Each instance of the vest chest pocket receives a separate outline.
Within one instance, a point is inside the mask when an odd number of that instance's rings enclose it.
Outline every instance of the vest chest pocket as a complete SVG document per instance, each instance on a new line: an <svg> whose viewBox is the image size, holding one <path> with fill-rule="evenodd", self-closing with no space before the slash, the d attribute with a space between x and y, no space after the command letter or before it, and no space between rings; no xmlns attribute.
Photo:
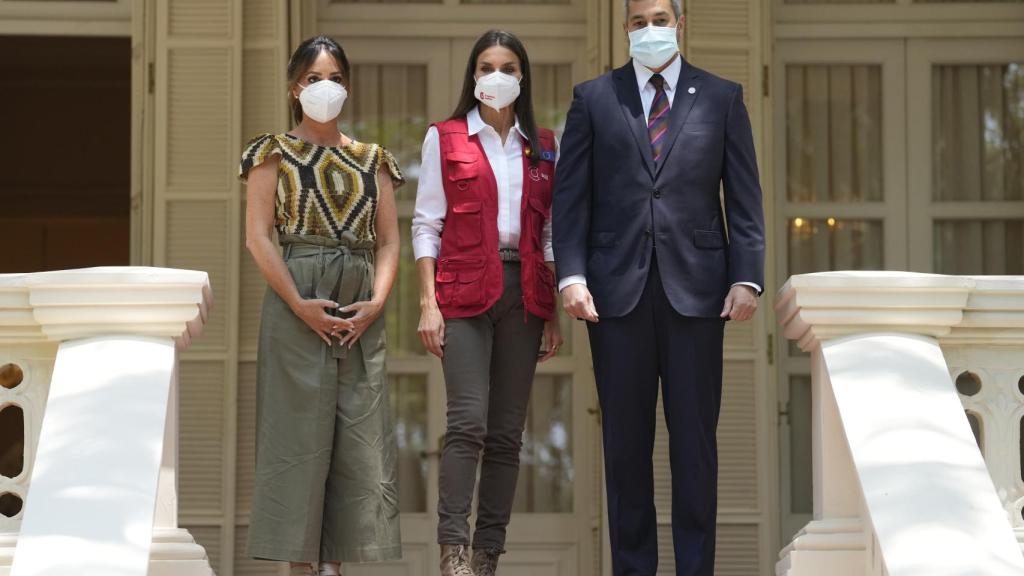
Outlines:
<svg viewBox="0 0 1024 576"><path fill-rule="evenodd" d="M458 152L451 152L446 155L446 160L448 179L456 183L456 186L461 190L466 190L469 186L469 181L477 177L479 173L478 159L476 155Z"/></svg>
<svg viewBox="0 0 1024 576"><path fill-rule="evenodd" d="M483 235L481 209L483 203L476 201L459 203L452 206L452 214L446 222L447 229L452 233L455 246L461 250L475 247L481 244Z"/></svg>

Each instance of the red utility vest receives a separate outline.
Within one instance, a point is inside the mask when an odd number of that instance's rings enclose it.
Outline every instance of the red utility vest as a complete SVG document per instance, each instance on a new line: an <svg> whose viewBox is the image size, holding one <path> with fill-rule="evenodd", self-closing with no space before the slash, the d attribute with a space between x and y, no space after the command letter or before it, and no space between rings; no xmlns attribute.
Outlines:
<svg viewBox="0 0 1024 576"><path fill-rule="evenodd" d="M439 133L442 179L448 206L442 234L435 284L437 302L444 318L472 317L484 313L500 299L504 289L503 266L499 256L497 217L498 204L496 179L478 136L469 136L466 118L434 123ZM542 150L532 152L541 159L532 167L527 154L530 144L523 138L523 188L520 212L521 232L519 244L523 301L527 312L546 320L554 318L554 276L544 263L542 236L544 224L550 217L554 176L554 137L550 130L538 128L538 138Z"/></svg>

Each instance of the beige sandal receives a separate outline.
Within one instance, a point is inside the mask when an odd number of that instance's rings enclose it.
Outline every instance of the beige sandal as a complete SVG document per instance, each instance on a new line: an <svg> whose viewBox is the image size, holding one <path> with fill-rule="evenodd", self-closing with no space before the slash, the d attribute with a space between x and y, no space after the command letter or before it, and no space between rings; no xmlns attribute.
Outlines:
<svg viewBox="0 0 1024 576"><path fill-rule="evenodd" d="M341 576L340 563L332 563L320 562L319 567L318 576Z"/></svg>

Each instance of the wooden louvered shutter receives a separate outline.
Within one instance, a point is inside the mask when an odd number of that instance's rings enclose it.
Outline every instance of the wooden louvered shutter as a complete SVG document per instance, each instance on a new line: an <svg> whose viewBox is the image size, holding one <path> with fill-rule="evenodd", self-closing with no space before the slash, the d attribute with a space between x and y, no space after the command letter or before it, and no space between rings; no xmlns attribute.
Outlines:
<svg viewBox="0 0 1024 576"><path fill-rule="evenodd" d="M182 357L180 377L180 437L179 504L180 521L206 549L215 571L223 576L232 574L235 521L234 483L235 467L236 376L238 361L238 304L241 192L235 176L241 139L242 0L153 0L154 52L154 192L153 259L155 265L208 271L216 300L203 336Z"/></svg>
<svg viewBox="0 0 1024 576"><path fill-rule="evenodd" d="M233 575L255 576L280 574L283 564L253 560L246 555L245 548L250 513L255 462L256 366L257 335L263 296L267 285L244 245L244 184L236 199L243 219L236 251L239 255L240 271L238 332L239 346L237 388L236 474L234 488L235 518ZM290 113L287 105L286 66L289 56L287 3L279 0L245 0L242 26L243 42L242 60L241 135L235 146L238 154L246 141L260 133L288 130Z"/></svg>
<svg viewBox="0 0 1024 576"><path fill-rule="evenodd" d="M774 484L770 479L774 459L771 439L775 432L772 421L772 403L768 398L767 330L766 323L771 302L770 297L761 297L761 310L753 322L727 323L723 380L723 401L718 430L719 460L719 518L716 574L720 576L744 576L773 573L775 555L772 545L771 507L774 500ZM760 158L767 158L762 127L764 105L762 27L764 3L757 0L685 0L686 22L685 49L688 59L696 66L743 85L745 102L750 115L756 148ZM764 160L758 162L764 172Z"/></svg>

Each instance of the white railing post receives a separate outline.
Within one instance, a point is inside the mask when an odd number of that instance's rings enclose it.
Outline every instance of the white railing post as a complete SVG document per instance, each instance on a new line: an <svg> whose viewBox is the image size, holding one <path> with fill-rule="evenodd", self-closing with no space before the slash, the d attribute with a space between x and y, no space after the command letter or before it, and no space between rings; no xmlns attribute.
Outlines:
<svg viewBox="0 0 1024 576"><path fill-rule="evenodd" d="M982 459L950 375L940 342L978 332L972 320L983 316L990 324L985 329L1024 327L1023 317L994 310L972 316L970 303L978 292L980 279L891 272L838 272L795 276L781 289L776 306L786 336L812 354L815 518L783 551L776 571L780 576L859 575L887 574L893 576L1010 575L1024 573L1024 561L996 489ZM1015 283L1024 297L1024 277ZM1024 311L1024 298L1017 303Z"/></svg>
<svg viewBox="0 0 1024 576"><path fill-rule="evenodd" d="M0 394L0 408L7 402L26 411L25 465L17 478L0 480L12 484L26 504L18 514L0 520L0 576L38 576L61 573L95 576L212 576L205 552L177 523L176 496L177 436L176 380L178 355L200 332L212 299L207 275L201 272L148 268L98 268L81 270L0 276L0 359L12 364L27 361L32 379ZM26 357L26 350L48 351L43 359ZM11 400L19 388L25 400Z"/></svg>

